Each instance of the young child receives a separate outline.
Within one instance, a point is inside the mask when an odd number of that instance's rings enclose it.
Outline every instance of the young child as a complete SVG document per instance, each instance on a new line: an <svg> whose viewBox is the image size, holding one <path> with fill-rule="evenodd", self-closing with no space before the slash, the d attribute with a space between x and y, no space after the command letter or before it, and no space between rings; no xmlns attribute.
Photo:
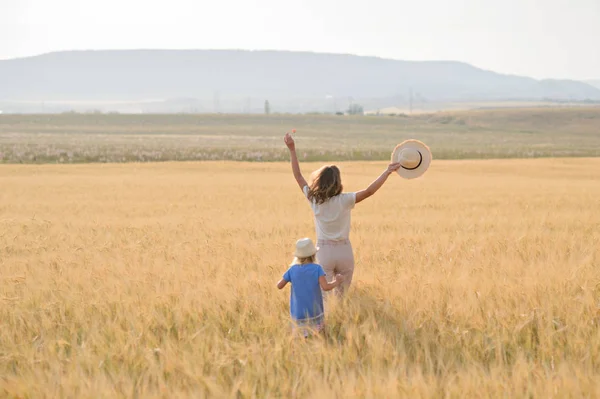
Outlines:
<svg viewBox="0 0 600 399"><path fill-rule="evenodd" d="M322 267L315 263L315 256L318 250L310 238L304 238L297 241L294 255L295 257L290 268L284 273L283 277L277 284L278 289L283 289L288 283L292 284L290 299L290 314L296 325L302 329L305 337L308 336L308 330L322 331L324 324L324 309L321 289L328 292L341 284L344 280L343 275L337 274L331 282L327 282L326 275Z"/></svg>

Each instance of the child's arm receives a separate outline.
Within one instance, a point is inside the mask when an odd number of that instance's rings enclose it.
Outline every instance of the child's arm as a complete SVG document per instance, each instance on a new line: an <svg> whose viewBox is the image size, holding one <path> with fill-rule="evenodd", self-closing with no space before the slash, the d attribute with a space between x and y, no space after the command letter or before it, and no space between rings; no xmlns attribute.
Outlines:
<svg viewBox="0 0 600 399"><path fill-rule="evenodd" d="M280 281L278 282L277 287L279 289L283 289L287 284L287 283L291 282L292 278L291 275L291 271L293 268L293 266L292 266L284 273Z"/></svg>
<svg viewBox="0 0 600 399"><path fill-rule="evenodd" d="M327 282L326 278L325 276L321 276L319 277L319 281L321 288L325 291L329 291L340 285L344 280L344 276L340 274L337 274L334 279L331 283Z"/></svg>
<svg viewBox="0 0 600 399"><path fill-rule="evenodd" d="M288 281L282 278L278 283L277 286L278 289L282 289L287 285Z"/></svg>
<svg viewBox="0 0 600 399"><path fill-rule="evenodd" d="M284 141L290 152L292 169L295 178L301 190L303 190L306 185L307 187L307 183L302 175L300 170L299 163L295 149L295 143L293 139L289 133L287 133L284 138Z"/></svg>

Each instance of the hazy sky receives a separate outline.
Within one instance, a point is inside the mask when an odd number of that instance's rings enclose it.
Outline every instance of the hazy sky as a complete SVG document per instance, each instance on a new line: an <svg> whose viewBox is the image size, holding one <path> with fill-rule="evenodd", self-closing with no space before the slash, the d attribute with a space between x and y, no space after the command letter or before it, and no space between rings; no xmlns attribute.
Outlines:
<svg viewBox="0 0 600 399"><path fill-rule="evenodd" d="M0 59L26 56L60 50L85 49L131 49L144 48L207 49L276 49L359 54L410 60L455 60L467 62L485 69L540 78L548 77L581 79L600 78L600 0L295 0L160 0L0 0Z"/></svg>

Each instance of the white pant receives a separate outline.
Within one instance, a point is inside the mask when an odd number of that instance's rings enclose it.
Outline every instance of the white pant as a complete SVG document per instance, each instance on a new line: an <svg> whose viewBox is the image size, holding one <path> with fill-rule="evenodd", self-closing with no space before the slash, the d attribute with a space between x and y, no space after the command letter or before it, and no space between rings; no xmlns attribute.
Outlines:
<svg viewBox="0 0 600 399"><path fill-rule="evenodd" d="M337 273L344 276L344 282L335 289L337 293L344 293L349 287L351 283L354 271L354 259L352 245L348 239L339 241L323 240L317 240L317 245L320 249L317 253L317 261L323 268L326 274L326 278L328 282L332 281Z"/></svg>

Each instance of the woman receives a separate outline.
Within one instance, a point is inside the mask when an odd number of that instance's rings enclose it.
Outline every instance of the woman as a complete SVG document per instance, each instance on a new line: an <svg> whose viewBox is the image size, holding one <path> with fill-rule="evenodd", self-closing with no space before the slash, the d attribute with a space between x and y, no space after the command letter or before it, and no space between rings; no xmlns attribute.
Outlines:
<svg viewBox="0 0 600 399"><path fill-rule="evenodd" d="M348 289L352 280L354 269L354 259L352 247L349 238L351 219L350 213L354 206L377 192L391 174L401 167L400 163L393 163L374 181L366 189L353 193L342 193L343 188L339 169L335 166L324 166L314 173L311 185L309 186L301 173L293 139L289 133L284 136L284 141L290 152L293 174L300 188L311 204L315 220L318 252L317 261L325 270L327 281L332 282L336 274L341 274L344 278L343 284L335 288L337 293L342 294Z"/></svg>

